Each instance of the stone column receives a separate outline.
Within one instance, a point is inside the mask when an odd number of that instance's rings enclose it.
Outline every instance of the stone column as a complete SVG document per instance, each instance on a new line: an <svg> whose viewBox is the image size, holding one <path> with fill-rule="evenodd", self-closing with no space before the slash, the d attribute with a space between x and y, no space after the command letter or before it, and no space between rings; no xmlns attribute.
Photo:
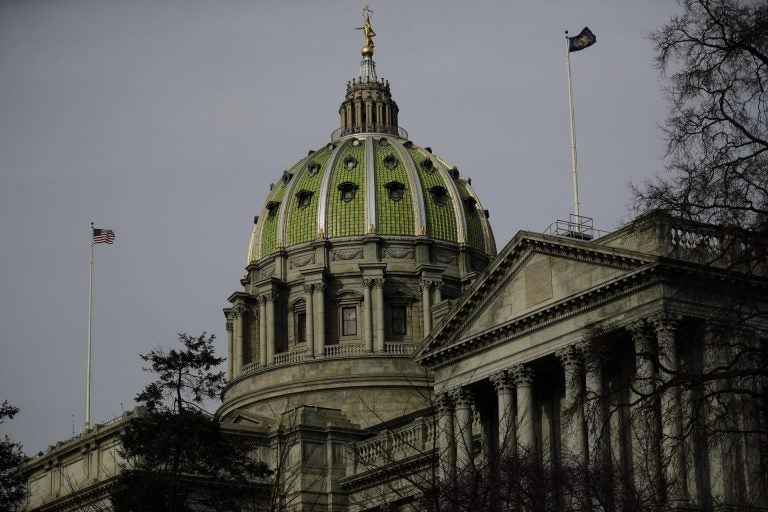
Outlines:
<svg viewBox="0 0 768 512"><path fill-rule="evenodd" d="M683 436L683 424L682 391L680 386L675 385L667 387L661 396L661 420L662 434L661 445L663 461L663 474L667 492L668 505L673 508L688 505L690 500L687 482L687 469L685 443ZM655 330L658 347L659 367L659 379L661 384L667 385L679 375L679 361L675 336L675 329L681 319L680 315L661 313L650 319Z"/></svg>
<svg viewBox="0 0 768 512"><path fill-rule="evenodd" d="M325 283L316 283L314 287L315 313L315 341L316 345L315 354L317 356L325 356L325 306L324 299Z"/></svg>
<svg viewBox="0 0 768 512"><path fill-rule="evenodd" d="M463 388L460 388L454 391L455 415L456 424L455 437L455 441L457 453L456 462L458 472L463 471L473 465L473 434L472 430L473 416L472 410L473 398L470 392Z"/></svg>
<svg viewBox="0 0 768 512"><path fill-rule="evenodd" d="M428 280L422 279L420 285L422 292L422 302L423 324L423 337L425 337L432 331L432 316L431 293L432 281Z"/></svg>
<svg viewBox="0 0 768 512"><path fill-rule="evenodd" d="M509 453L514 453L517 447L516 432L515 403L514 405L514 382L513 377L509 375L508 371L502 370L491 375L489 379L494 387L497 394L498 414L499 421L498 428L498 447L496 452L500 454Z"/></svg>
<svg viewBox="0 0 768 512"><path fill-rule="evenodd" d="M533 390L534 371L526 365L519 364L514 366L511 370L515 383L517 391L517 428L518 442L521 452L521 456L532 455L535 449L534 403Z"/></svg>
<svg viewBox="0 0 768 512"><path fill-rule="evenodd" d="M612 472L607 470L612 466L610 448L610 432L607 396L603 384L603 354L595 339L588 339L581 344L584 355L585 387L584 408L589 466L592 474L601 474L609 477ZM603 482L602 487L609 490L612 486L612 482ZM610 500L611 493L605 493L605 499ZM609 511L612 507L606 503L606 507ZM596 511L601 509L595 505Z"/></svg>
<svg viewBox="0 0 768 512"><path fill-rule="evenodd" d="M456 450L454 426L454 405L452 397L447 393L441 393L436 398L436 403L438 415L437 432L439 455L439 478L444 483L451 484L455 482L456 474Z"/></svg>
<svg viewBox="0 0 768 512"><path fill-rule="evenodd" d="M230 381L235 377L234 370L234 361L236 356L234 344L233 323L229 314L226 322L226 326L228 345L228 374Z"/></svg>
<svg viewBox="0 0 768 512"><path fill-rule="evenodd" d="M587 469L587 439L583 405L584 401L584 378L583 353L579 344L572 344L556 351L555 354L563 366L565 377L565 398L563 406L564 428L562 435L566 452L565 462L576 468Z"/></svg>
<svg viewBox="0 0 768 512"><path fill-rule="evenodd" d="M442 292L443 282L441 281L436 281L433 283L434 287L434 300L433 305L437 305L441 303L443 299L442 296Z"/></svg>
<svg viewBox="0 0 768 512"><path fill-rule="evenodd" d="M242 304L238 304L233 307L234 321L235 351L236 355L235 360L235 375L239 375L241 373L244 362L244 317L246 313L246 307Z"/></svg>
<svg viewBox="0 0 768 512"><path fill-rule="evenodd" d="M383 278L373 279L374 283L375 335L376 352L383 352L386 350L385 343L385 339L384 304L384 298L383 291L385 279Z"/></svg>
<svg viewBox="0 0 768 512"><path fill-rule="evenodd" d="M264 296L258 296L259 310L259 366L263 368L267 366L267 324L266 301Z"/></svg>
<svg viewBox="0 0 768 512"><path fill-rule="evenodd" d="M634 342L635 354L635 372L631 384L632 394L631 401L632 405L631 414L632 461L635 479L635 489L641 499L651 507L664 501L664 492L661 475L660 440L661 436L659 406L658 400L654 393L657 382L656 363L656 352L649 326L645 320L637 320L626 327Z"/></svg>
<svg viewBox="0 0 768 512"><path fill-rule="evenodd" d="M305 327L306 345L308 357L315 358L314 325L314 299L313 301L314 286L310 284L311 285L304 285L305 299L306 310L305 311Z"/></svg>
<svg viewBox="0 0 768 512"><path fill-rule="evenodd" d="M266 337L267 365L274 365L274 357L276 350L275 327L275 303L277 298L273 291L264 295L266 303Z"/></svg>
<svg viewBox="0 0 768 512"><path fill-rule="evenodd" d="M363 335L363 339L366 352L373 352L373 317L372 296L371 289L374 283L373 279L364 278L362 282L364 299L363 300L364 316Z"/></svg>

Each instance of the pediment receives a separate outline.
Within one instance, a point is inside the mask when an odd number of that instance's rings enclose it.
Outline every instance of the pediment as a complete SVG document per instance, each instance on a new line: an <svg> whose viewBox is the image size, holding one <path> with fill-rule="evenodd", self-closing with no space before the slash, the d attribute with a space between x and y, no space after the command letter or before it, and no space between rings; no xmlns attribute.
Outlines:
<svg viewBox="0 0 768 512"><path fill-rule="evenodd" d="M239 410L230 421L231 423L241 425L269 428L275 423L275 419L248 411Z"/></svg>
<svg viewBox="0 0 768 512"><path fill-rule="evenodd" d="M421 345L416 355L417 360L426 361L445 349L458 346L467 341L533 314L544 314L551 309L562 309L563 304L574 301L604 286L617 282L651 263L651 256L631 251L601 246L597 243L531 233L521 232L512 240L459 300Z"/></svg>

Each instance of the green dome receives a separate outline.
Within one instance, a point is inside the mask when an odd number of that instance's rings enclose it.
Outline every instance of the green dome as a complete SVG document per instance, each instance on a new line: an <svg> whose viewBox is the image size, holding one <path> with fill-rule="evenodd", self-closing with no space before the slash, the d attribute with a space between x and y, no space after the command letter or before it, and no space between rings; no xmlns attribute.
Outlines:
<svg viewBox="0 0 768 512"><path fill-rule="evenodd" d="M361 133L344 137L310 154L285 172L277 184L272 187L252 232L247 262L256 261L280 249L307 243L317 239L335 239L375 234L385 237L425 237L467 245L490 256L496 253L495 244L487 215L468 180L460 175L457 168L428 148L423 148L396 136L378 133Z"/></svg>

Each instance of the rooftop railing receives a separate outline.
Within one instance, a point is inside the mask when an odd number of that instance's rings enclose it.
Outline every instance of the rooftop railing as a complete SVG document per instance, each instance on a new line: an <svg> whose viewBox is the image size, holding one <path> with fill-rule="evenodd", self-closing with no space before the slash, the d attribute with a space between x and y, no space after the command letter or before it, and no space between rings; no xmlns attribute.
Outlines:
<svg viewBox="0 0 768 512"><path fill-rule="evenodd" d="M331 135L331 141L334 142L345 136L360 133L374 133L392 135L402 139L408 140L408 133L404 128L400 127L383 126L374 124L370 125L356 125L337 128Z"/></svg>

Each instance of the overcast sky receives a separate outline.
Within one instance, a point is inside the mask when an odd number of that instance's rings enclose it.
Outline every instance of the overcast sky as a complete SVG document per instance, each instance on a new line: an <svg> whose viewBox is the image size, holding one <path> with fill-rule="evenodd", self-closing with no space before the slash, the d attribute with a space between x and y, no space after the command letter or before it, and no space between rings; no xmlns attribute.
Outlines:
<svg viewBox="0 0 768 512"><path fill-rule="evenodd" d="M83 429L90 222L116 231L116 244L96 246L95 269L93 420L105 421L134 406L133 398L146 380L137 354L174 342L178 331L215 333L220 354L227 350L222 310L243 273L253 216L258 214L271 182L310 150L324 146L335 128L346 82L358 74L362 2L352 1L21 0L0 2L0 396L23 409L16 419L1 427L32 454L72 435ZM571 211L570 165L564 29L577 33L587 24L599 39L596 45L572 56L583 213L603 229L613 229L628 219L629 185L661 171L664 142L658 126L664 119L663 82L653 64L653 47L647 36L677 8L670 0L448 2L372 1L378 75L390 81L402 124L414 142L449 158L469 178L490 215L500 250L519 229L542 230Z"/></svg>

